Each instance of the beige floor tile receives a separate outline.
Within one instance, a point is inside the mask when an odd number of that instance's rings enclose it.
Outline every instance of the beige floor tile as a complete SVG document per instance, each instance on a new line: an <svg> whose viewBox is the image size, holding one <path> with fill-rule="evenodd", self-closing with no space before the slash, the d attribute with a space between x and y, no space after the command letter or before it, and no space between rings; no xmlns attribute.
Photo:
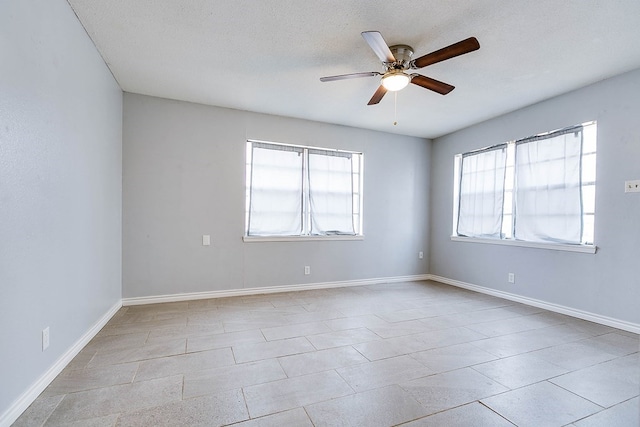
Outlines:
<svg viewBox="0 0 640 427"><path fill-rule="evenodd" d="M230 348L219 349L178 355L147 360L141 362L135 378L135 382L180 374L233 365L235 364L233 354Z"/></svg>
<svg viewBox="0 0 640 427"><path fill-rule="evenodd" d="M598 336L580 341L586 344L592 345L602 351L619 356L623 356L640 351L640 340L636 337L632 337L616 333L608 333L603 335Z"/></svg>
<svg viewBox="0 0 640 427"><path fill-rule="evenodd" d="M316 350L305 337L293 338L275 341L250 344L241 344L232 347L236 362L239 363L261 360L283 356L304 353Z"/></svg>
<svg viewBox="0 0 640 427"><path fill-rule="evenodd" d="M360 328L356 329L352 329L308 336L307 338L316 349L320 350L354 344L380 340L380 337L366 328Z"/></svg>
<svg viewBox="0 0 640 427"><path fill-rule="evenodd" d="M355 348L370 360L378 360L391 357L419 352L431 349L449 346L461 343L472 342L485 339L485 335L475 332L463 327L457 327L404 336L391 338L384 340L367 342L354 345Z"/></svg>
<svg viewBox="0 0 640 427"><path fill-rule="evenodd" d="M353 345L353 347L367 358L372 361L398 356L404 355L416 352L427 350L428 348L425 344L419 341L416 341L413 335L390 338L383 340L372 341Z"/></svg>
<svg viewBox="0 0 640 427"><path fill-rule="evenodd" d="M305 375L364 363L369 361L351 346L345 346L296 355L281 357L277 359L289 378L290 377Z"/></svg>
<svg viewBox="0 0 640 427"><path fill-rule="evenodd" d="M110 351L119 349L140 347L145 344L149 335L149 332L140 332L131 334L112 335L96 336L85 348L85 350L105 351L104 350Z"/></svg>
<svg viewBox="0 0 640 427"><path fill-rule="evenodd" d="M299 407L334 398L352 394L353 390L334 370L320 373L286 379L244 388L245 398L251 417L258 417Z"/></svg>
<svg viewBox="0 0 640 427"><path fill-rule="evenodd" d="M186 339L175 339L156 343L148 344L140 347L128 348L110 351L108 350L98 351L90 362L87 367L92 368L102 366L113 365L144 360L181 354L185 353L186 347Z"/></svg>
<svg viewBox="0 0 640 427"><path fill-rule="evenodd" d="M65 422L61 424L53 424L48 422L44 425L47 427L111 427L115 426L117 421L120 416L118 413L109 415L98 417L69 422Z"/></svg>
<svg viewBox="0 0 640 427"><path fill-rule="evenodd" d="M510 318L509 321L504 321L503 319L479 323L470 322L465 325L470 329L479 332L489 337L493 337L527 331L547 327L559 323L559 321L551 320L534 314L523 316Z"/></svg>
<svg viewBox="0 0 640 427"><path fill-rule="evenodd" d="M11 427L24 427L41 426L49 417L65 396L61 395L45 396L42 395L33 402Z"/></svg>
<svg viewBox="0 0 640 427"><path fill-rule="evenodd" d="M181 375L125 385L113 386L75 393L66 395L51 415L47 422L53 425L62 424L124 412L162 405L181 399L183 378Z"/></svg>
<svg viewBox="0 0 640 427"><path fill-rule="evenodd" d="M218 334L206 336L201 336L191 337L187 339L187 352L195 352L230 347L237 345L252 343L265 342L265 339L260 330L253 330L251 331L245 331L229 333Z"/></svg>
<svg viewBox="0 0 640 427"><path fill-rule="evenodd" d="M262 328L276 327L281 326L287 326L287 321L283 318L276 319L270 318L272 319L254 320L248 320L244 319L238 320L223 320L223 325L225 333L230 333L242 331L258 330Z"/></svg>
<svg viewBox="0 0 640 427"><path fill-rule="evenodd" d="M419 362L409 356L400 356L396 357L357 365L339 369L337 371L344 380L357 392L383 387L389 385L401 383L433 374L433 371L427 368Z"/></svg>
<svg viewBox="0 0 640 427"><path fill-rule="evenodd" d="M116 335L138 333L148 332L161 327L186 326L187 322L187 315L179 318L132 323L128 323L108 324L99 332L98 336Z"/></svg>
<svg viewBox="0 0 640 427"><path fill-rule="evenodd" d="M401 387L407 391L427 409L429 414L435 413L491 396L505 392L509 389L493 381L470 368L464 368L459 370L429 376L400 384Z"/></svg>
<svg viewBox="0 0 640 427"><path fill-rule="evenodd" d="M368 314L367 315L353 316L336 319L328 320L323 321L331 330L337 331L351 329L355 329L363 327L369 328L374 327L380 327L389 326L389 323L372 314Z"/></svg>
<svg viewBox="0 0 640 427"><path fill-rule="evenodd" d="M473 342L474 345L482 349L499 357L507 357L566 343L577 341L588 338L588 334L572 330L562 325L556 325L548 327L496 337L480 340Z"/></svg>
<svg viewBox="0 0 640 427"><path fill-rule="evenodd" d="M602 408L591 402L563 389L545 381L495 396L482 399L482 403L490 408L519 427L562 426L585 417L601 410Z"/></svg>
<svg viewBox="0 0 640 427"><path fill-rule="evenodd" d="M640 426L640 397L636 397L604 410L574 423L576 427L583 427L622 426Z"/></svg>
<svg viewBox="0 0 640 427"><path fill-rule="evenodd" d="M183 397L187 398L209 394L213 394L217 391L235 389L269 382L284 379L287 377L280 365L274 358L269 360L246 363L190 373L184 374L184 386Z"/></svg>
<svg viewBox="0 0 640 427"><path fill-rule="evenodd" d="M433 372L438 373L454 370L490 361L497 359L497 356L493 355L478 348L469 343L464 343L451 346L443 347L410 354L410 356L417 360Z"/></svg>
<svg viewBox="0 0 640 427"><path fill-rule="evenodd" d="M392 323L388 323L378 326L368 326L369 331L370 330L382 338L390 338L421 333L433 330L428 324L419 320L409 320L407 321Z"/></svg>
<svg viewBox="0 0 640 427"><path fill-rule="evenodd" d="M598 348L587 340L583 340L546 348L529 353L530 354L571 371L595 365L616 358L616 356Z"/></svg>
<svg viewBox="0 0 640 427"><path fill-rule="evenodd" d="M81 370L64 371L47 387L47 392L53 394L65 394L122 384L127 384L132 382L138 368L139 364L138 362L129 363L112 366L106 366Z"/></svg>
<svg viewBox="0 0 640 427"><path fill-rule="evenodd" d="M229 390L206 396L178 401L164 405L123 414L119 419L117 425L119 427L129 427L152 426L163 427L188 426L193 427L200 426L205 427L227 425L248 419L248 415L241 390Z"/></svg>
<svg viewBox="0 0 640 427"><path fill-rule="evenodd" d="M402 425L402 427L476 427L513 427L514 425L490 409L477 402L454 408L407 423Z"/></svg>
<svg viewBox="0 0 640 427"><path fill-rule="evenodd" d="M287 426L296 427L314 427L306 412L303 408L297 408L292 410L277 413L258 418L253 419L236 424L234 424L234 427L283 427Z"/></svg>
<svg viewBox="0 0 640 427"><path fill-rule="evenodd" d="M335 310L328 311L323 311L311 312L289 315L285 316L289 324L295 324L304 323L342 318L347 317L342 313Z"/></svg>
<svg viewBox="0 0 640 427"><path fill-rule="evenodd" d="M640 359L639 352L631 355L609 361L554 378L549 381L603 407L609 407L640 395Z"/></svg>
<svg viewBox="0 0 640 427"><path fill-rule="evenodd" d="M332 331L331 329L322 322L312 322L308 323L304 323L295 325L289 325L273 327L261 328L261 330L267 341L279 340L284 339L324 333Z"/></svg>
<svg viewBox="0 0 640 427"><path fill-rule="evenodd" d="M205 336L217 334L221 334L225 332L222 322L219 321L214 323L198 324L194 324L164 327L155 329L149 332L149 335L147 343L156 342L178 338L185 338L199 336Z"/></svg>
<svg viewBox="0 0 640 427"><path fill-rule="evenodd" d="M475 365L473 369L501 384L513 389L525 386L558 376L567 373L567 370L535 356L528 352L527 354L519 355Z"/></svg>
<svg viewBox="0 0 640 427"><path fill-rule="evenodd" d="M424 416L427 412L419 403L397 385L392 386L346 396L310 405L305 408L315 427L326 426L348 426L359 427L382 426L392 426Z"/></svg>

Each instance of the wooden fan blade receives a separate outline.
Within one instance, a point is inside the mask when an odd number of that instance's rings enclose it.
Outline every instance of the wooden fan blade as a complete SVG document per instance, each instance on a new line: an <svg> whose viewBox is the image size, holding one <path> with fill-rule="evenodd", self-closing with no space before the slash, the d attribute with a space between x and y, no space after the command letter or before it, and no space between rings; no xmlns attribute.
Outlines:
<svg viewBox="0 0 640 427"><path fill-rule="evenodd" d="M441 49L420 57L412 61L412 68L416 69L425 67L429 65L449 59L454 57L474 51L479 49L480 46L478 41L474 36L461 41Z"/></svg>
<svg viewBox="0 0 640 427"><path fill-rule="evenodd" d="M360 33L381 61L391 63L396 62L396 60L390 49L380 33L376 31L368 31Z"/></svg>
<svg viewBox="0 0 640 427"><path fill-rule="evenodd" d="M383 87L385 86L380 85L370 100L367 105L374 105L379 103L386 93L387 92L386 88Z"/></svg>
<svg viewBox="0 0 640 427"><path fill-rule="evenodd" d="M325 82L332 81L349 79L356 78L376 76L382 74L378 72L362 72L360 73L355 73L339 75L323 77L320 78L320 81Z"/></svg>
<svg viewBox="0 0 640 427"><path fill-rule="evenodd" d="M455 87L446 83L437 80L418 74L412 74L411 83L433 91L443 95L445 95L452 91Z"/></svg>

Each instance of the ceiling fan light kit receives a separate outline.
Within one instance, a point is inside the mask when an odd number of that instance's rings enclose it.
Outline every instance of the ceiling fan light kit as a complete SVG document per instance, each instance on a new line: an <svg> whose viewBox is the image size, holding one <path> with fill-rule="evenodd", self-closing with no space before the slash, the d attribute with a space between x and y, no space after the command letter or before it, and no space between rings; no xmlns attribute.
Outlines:
<svg viewBox="0 0 640 427"><path fill-rule="evenodd" d="M354 73L319 78L323 82L381 75L381 84L367 105L373 105L379 103L387 91L399 91L411 83L433 91L445 96L456 87L416 73L408 74L404 71L411 69L418 69L479 49L480 45L474 36L412 60L413 48L407 45L396 45L389 47L379 32L375 31L367 31L362 33L363 37L380 60L384 68L384 73L374 72Z"/></svg>
<svg viewBox="0 0 640 427"><path fill-rule="evenodd" d="M398 91L404 88L410 83L411 77L400 70L391 70L384 74L381 79L381 83L387 91Z"/></svg>

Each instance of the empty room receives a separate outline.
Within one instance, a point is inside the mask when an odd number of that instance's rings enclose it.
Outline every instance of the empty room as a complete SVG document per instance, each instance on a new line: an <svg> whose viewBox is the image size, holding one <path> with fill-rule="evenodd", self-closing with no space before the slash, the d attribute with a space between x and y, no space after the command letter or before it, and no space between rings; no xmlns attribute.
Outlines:
<svg viewBox="0 0 640 427"><path fill-rule="evenodd" d="M2 0L0 10L0 426L640 426L640 138L640 3L636 1L359 1L77 0Z"/></svg>

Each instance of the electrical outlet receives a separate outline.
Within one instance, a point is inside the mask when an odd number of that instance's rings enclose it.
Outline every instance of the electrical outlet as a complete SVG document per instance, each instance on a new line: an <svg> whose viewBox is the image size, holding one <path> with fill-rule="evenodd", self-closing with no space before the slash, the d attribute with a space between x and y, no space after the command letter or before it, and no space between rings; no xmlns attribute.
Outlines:
<svg viewBox="0 0 640 427"><path fill-rule="evenodd" d="M420 251L418 255L419 259L423 259L424 257L423 251Z"/></svg>
<svg viewBox="0 0 640 427"><path fill-rule="evenodd" d="M629 181L625 181L625 193L638 192L640 192L640 180L633 180Z"/></svg>
<svg viewBox="0 0 640 427"><path fill-rule="evenodd" d="M310 275L310 266L305 266L304 269L304 274L306 275Z"/></svg>
<svg viewBox="0 0 640 427"><path fill-rule="evenodd" d="M49 327L46 327L42 332L42 351L44 351L49 347L50 341L50 334Z"/></svg>
<svg viewBox="0 0 640 427"><path fill-rule="evenodd" d="M515 274L513 273L508 273L508 282L514 284L515 282Z"/></svg>

